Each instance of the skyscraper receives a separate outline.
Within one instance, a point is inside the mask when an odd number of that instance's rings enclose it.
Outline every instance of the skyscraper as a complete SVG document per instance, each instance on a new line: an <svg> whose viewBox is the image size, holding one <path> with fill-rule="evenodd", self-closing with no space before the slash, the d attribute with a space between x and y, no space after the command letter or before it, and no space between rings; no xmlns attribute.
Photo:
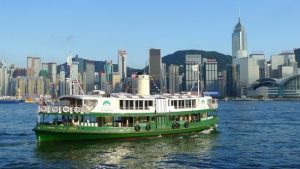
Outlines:
<svg viewBox="0 0 300 169"><path fill-rule="evenodd" d="M198 78L200 82L201 81L200 72L199 74L201 62L201 55L197 55L196 54L192 55L186 55L185 60L186 67L185 65L186 72L185 77L186 75L186 91L190 91L192 90L197 91L198 84L197 86L197 84ZM198 65L198 71L196 71L192 69L194 65Z"/></svg>
<svg viewBox="0 0 300 169"><path fill-rule="evenodd" d="M118 70L119 74L121 77L121 79L123 79L127 77L127 55L126 50L119 50L118 53Z"/></svg>
<svg viewBox="0 0 300 169"><path fill-rule="evenodd" d="M181 86L182 88L182 75L180 75L179 68L180 70L180 66L174 65L171 64L168 69L169 77L169 92L172 93L180 92L182 90Z"/></svg>
<svg viewBox="0 0 300 169"><path fill-rule="evenodd" d="M107 60L105 63L104 67L105 75L105 85L102 86L105 86L105 89L106 93L112 93L113 89L112 88L113 72L113 65L111 60ZM102 83L100 84L102 85ZM101 77L102 79L102 76Z"/></svg>
<svg viewBox="0 0 300 169"><path fill-rule="evenodd" d="M112 86L111 84L112 88L112 92L118 93L116 92L121 92L121 79L119 73L115 72L113 72L112 77Z"/></svg>
<svg viewBox="0 0 300 169"><path fill-rule="evenodd" d="M217 68L218 62L214 59L208 59L204 58L203 61L203 71L204 87L204 91L208 93L208 95L214 95L214 96L218 95L218 66Z"/></svg>
<svg viewBox="0 0 300 169"><path fill-rule="evenodd" d="M0 63L0 96L4 96L7 95L8 83L8 70L6 66L2 60Z"/></svg>
<svg viewBox="0 0 300 169"><path fill-rule="evenodd" d="M227 96L234 97L238 96L238 92L237 87L238 83L239 83L237 75L237 69L238 69L236 65L234 63L233 65L229 64L231 65L226 65L226 80L225 95Z"/></svg>
<svg viewBox="0 0 300 169"><path fill-rule="evenodd" d="M248 54L247 49L247 41L245 29L241 23L240 16L237 24L234 28L232 35L232 64L238 64L238 59L240 58L247 57Z"/></svg>
<svg viewBox="0 0 300 169"><path fill-rule="evenodd" d="M111 60L106 60L105 62L104 69L106 76L106 82L111 83L112 83L112 77L113 69L113 65Z"/></svg>
<svg viewBox="0 0 300 169"><path fill-rule="evenodd" d="M79 60L77 56L74 58L70 55L67 60L68 67L69 65L70 67L70 78L66 80L68 82L68 86L70 86L66 89L70 92L71 95L76 94L74 95L83 94L82 85L82 77L80 73L79 72Z"/></svg>
<svg viewBox="0 0 300 169"><path fill-rule="evenodd" d="M31 76L38 77L41 69L41 59L38 57L29 57L28 55L27 60L27 76Z"/></svg>
<svg viewBox="0 0 300 169"><path fill-rule="evenodd" d="M161 68L162 81L161 82L161 89L162 93L166 92L167 88L167 65L164 63L162 63Z"/></svg>
<svg viewBox="0 0 300 169"><path fill-rule="evenodd" d="M149 73L151 80L150 85L150 89L152 93L160 93L161 89L162 74L161 72L162 64L161 57L161 53L160 49L153 49L153 48L149 50Z"/></svg>
<svg viewBox="0 0 300 169"><path fill-rule="evenodd" d="M252 57L248 57L244 58L241 58L240 61L240 83L241 95L247 95L248 91L249 88L251 84L255 81L259 79L259 66L256 59Z"/></svg>
<svg viewBox="0 0 300 169"><path fill-rule="evenodd" d="M86 79L85 83L86 87L86 92L92 92L94 90L95 80L95 63L92 61L87 60L86 63L86 76L85 81Z"/></svg>
<svg viewBox="0 0 300 169"><path fill-rule="evenodd" d="M67 94L66 91L66 86L65 71L63 64L60 69L59 76L59 96L61 96Z"/></svg>
<svg viewBox="0 0 300 169"><path fill-rule="evenodd" d="M53 62L49 62L51 63L42 63L42 70L46 70L48 74L48 79L49 77L50 81L56 83L57 73L57 64Z"/></svg>

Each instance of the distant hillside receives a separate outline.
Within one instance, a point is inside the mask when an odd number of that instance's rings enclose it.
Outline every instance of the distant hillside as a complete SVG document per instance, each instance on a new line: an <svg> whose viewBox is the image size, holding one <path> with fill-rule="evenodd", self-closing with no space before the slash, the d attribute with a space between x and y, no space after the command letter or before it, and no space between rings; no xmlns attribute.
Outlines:
<svg viewBox="0 0 300 169"><path fill-rule="evenodd" d="M176 51L175 53L167 55L162 58L162 62L165 63L166 63L167 67L171 64L176 65L184 65L185 63L185 55L190 54L199 54L203 57L202 58L212 59L216 59L218 63L218 70L221 71L225 70L226 68L226 64L231 64L232 62L232 56L228 55L226 55L213 51L194 50L182 50L180 51Z"/></svg>

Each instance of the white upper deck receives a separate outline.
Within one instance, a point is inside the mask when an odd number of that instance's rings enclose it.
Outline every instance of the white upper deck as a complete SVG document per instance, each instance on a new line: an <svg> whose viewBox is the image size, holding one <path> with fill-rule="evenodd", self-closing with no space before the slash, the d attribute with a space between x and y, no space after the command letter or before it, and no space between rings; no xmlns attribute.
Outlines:
<svg viewBox="0 0 300 169"><path fill-rule="evenodd" d="M211 109L210 105L212 101L212 98L208 96L200 97L195 95L185 94L172 94L150 95L134 95L126 93L113 93L109 96L93 95L70 95L62 96L59 100L69 100L70 106L77 107L83 107L87 111L91 113L159 113L178 112L187 111L202 110Z"/></svg>

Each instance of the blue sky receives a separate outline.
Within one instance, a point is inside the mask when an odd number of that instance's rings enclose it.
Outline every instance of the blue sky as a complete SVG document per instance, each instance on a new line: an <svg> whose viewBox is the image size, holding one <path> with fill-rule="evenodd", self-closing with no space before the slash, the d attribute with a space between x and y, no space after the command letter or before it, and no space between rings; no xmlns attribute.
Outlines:
<svg viewBox="0 0 300 169"><path fill-rule="evenodd" d="M80 0L48 0L41 1L25 0L0 0L0 58L10 64L14 63L22 67L26 67L26 56L34 56L41 57L43 62L54 62L61 63L65 61L70 51L84 58L96 60L103 60L110 59L117 64L117 49L126 49L128 53L128 66L138 68L145 66L148 56L148 48L160 48L163 56L179 50L190 49L196 49L216 51L226 54L231 54L231 35L233 28L237 22L240 8L241 20L246 29L249 52L263 51L267 56L295 48L300 47L300 14L299 10L300 0L253 0L249 1L217 0L150 0L96 0Z"/></svg>

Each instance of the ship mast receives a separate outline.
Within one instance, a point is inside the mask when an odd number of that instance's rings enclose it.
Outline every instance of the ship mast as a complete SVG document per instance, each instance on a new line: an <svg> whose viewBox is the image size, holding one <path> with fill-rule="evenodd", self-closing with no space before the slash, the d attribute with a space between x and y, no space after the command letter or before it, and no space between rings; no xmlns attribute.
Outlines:
<svg viewBox="0 0 300 169"><path fill-rule="evenodd" d="M197 78L198 76L197 81L197 85L198 89L197 87L198 91L198 96L200 96L200 77L199 64L198 64L197 68L198 66L197 74Z"/></svg>

